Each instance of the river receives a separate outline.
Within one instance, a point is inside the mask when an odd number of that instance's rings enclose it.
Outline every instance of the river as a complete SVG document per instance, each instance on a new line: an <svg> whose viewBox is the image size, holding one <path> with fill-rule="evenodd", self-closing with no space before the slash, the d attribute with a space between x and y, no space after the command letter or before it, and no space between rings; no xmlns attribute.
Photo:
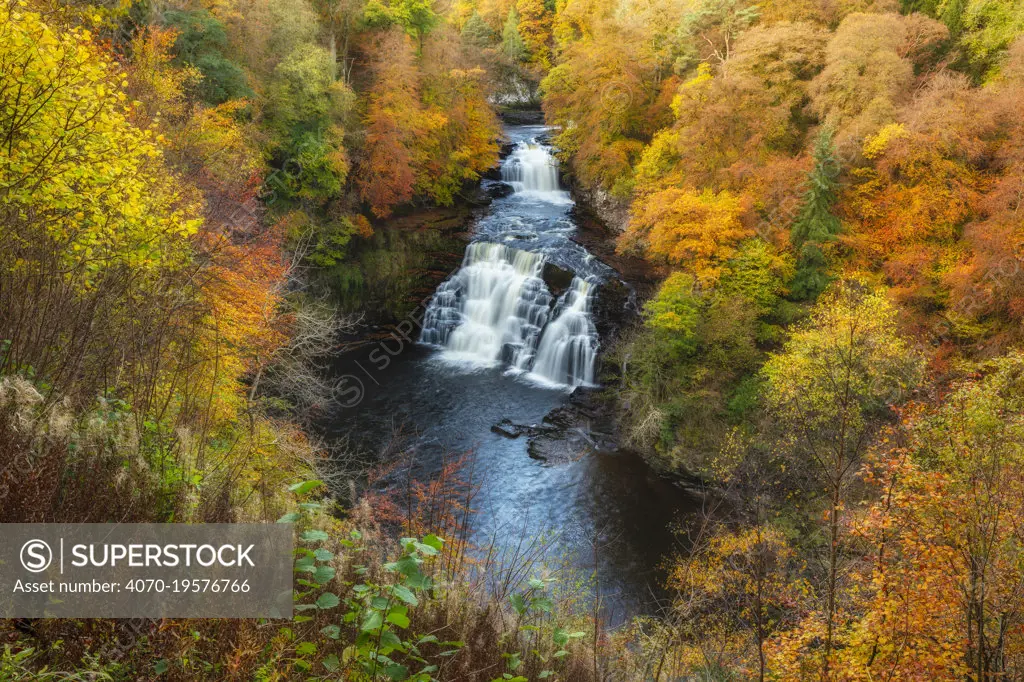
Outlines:
<svg viewBox="0 0 1024 682"><path fill-rule="evenodd" d="M604 286L618 274L571 239L575 231L570 194L559 187L558 168L541 126L508 126L505 133L514 146L502 165L502 181L513 189L476 216L462 264L425 302L421 312L388 341L338 360L350 384L329 431L372 448L382 448L401 433L401 447L417 480L431 479L453 455L472 452L474 482L480 487L473 502L472 542L511 555L541 537L551 564L564 563L598 579L605 612L611 622L654 611L663 594L662 558L680 548L673 524L696 508L697 501L676 486L653 474L639 457L589 433L608 432L608 425L592 424L551 445L560 455L546 461L529 457L529 436L510 437L498 431L543 424L546 415L569 402L572 390L591 390L599 383L598 358L602 342L592 313Z"/></svg>

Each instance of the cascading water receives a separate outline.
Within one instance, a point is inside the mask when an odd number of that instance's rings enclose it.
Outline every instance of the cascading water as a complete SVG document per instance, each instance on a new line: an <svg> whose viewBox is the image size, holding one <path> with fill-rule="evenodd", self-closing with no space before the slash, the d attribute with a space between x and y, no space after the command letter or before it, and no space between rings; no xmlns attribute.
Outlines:
<svg viewBox="0 0 1024 682"><path fill-rule="evenodd" d="M595 286L590 277L576 275L564 293L556 300L542 277L549 256L545 249L567 251L570 243L562 237L555 245L540 243L527 250L489 241L479 241L468 245L461 268L437 289L425 314L420 342L445 349L448 359L483 365L505 364L512 371L549 383L572 387L593 384L598 335L590 313ZM502 165L502 179L513 187L517 207L537 205L536 211L544 215L546 205L558 205L569 201L567 193L559 189L557 163L548 148L532 141L520 142ZM527 213L509 217L506 224L488 225L487 238L514 239L531 216ZM590 267L592 259L584 252L578 267Z"/></svg>
<svg viewBox="0 0 1024 682"><path fill-rule="evenodd" d="M571 202L568 193L559 189L558 168L558 161L547 148L531 141L519 143L501 166L501 179L511 186L518 195L535 196L543 200L560 203Z"/></svg>
<svg viewBox="0 0 1024 682"><path fill-rule="evenodd" d="M591 283L576 277L560 302L561 312L545 329L536 353L532 372L538 376L569 385L592 385L596 352L598 344L597 332L591 317Z"/></svg>
<svg viewBox="0 0 1024 682"><path fill-rule="evenodd" d="M478 242L468 245L461 269L438 288L425 315L421 342L446 348L456 356L481 363L491 364L502 362L518 367L522 358L533 353L539 333L547 321L552 298L540 275L544 262L543 255L486 242Z"/></svg>

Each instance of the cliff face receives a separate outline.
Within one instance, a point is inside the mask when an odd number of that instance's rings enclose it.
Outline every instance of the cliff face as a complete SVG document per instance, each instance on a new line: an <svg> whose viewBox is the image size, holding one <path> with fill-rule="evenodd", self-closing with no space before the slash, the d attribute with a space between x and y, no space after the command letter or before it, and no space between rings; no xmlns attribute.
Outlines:
<svg viewBox="0 0 1024 682"><path fill-rule="evenodd" d="M629 202L616 198L602 188L590 188L577 181L571 181L571 190L579 211L589 214L605 225L608 231L616 235L625 231L629 216Z"/></svg>

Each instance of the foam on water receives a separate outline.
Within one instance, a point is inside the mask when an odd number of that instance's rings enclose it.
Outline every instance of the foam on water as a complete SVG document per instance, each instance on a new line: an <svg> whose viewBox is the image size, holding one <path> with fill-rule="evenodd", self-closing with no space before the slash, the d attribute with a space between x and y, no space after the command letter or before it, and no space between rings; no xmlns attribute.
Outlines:
<svg viewBox="0 0 1024 682"><path fill-rule="evenodd" d="M572 200L569 193L560 189L558 178L558 161L547 148L533 142L521 142L515 148L512 153L504 162L501 169L502 180L513 187L516 197L525 200L536 200L559 204L571 204Z"/></svg>

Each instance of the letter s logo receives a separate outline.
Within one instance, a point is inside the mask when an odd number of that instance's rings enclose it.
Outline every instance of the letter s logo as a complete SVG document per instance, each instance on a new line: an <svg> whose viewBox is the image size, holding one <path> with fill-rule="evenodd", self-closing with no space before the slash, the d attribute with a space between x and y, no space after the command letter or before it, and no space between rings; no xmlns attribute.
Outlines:
<svg viewBox="0 0 1024 682"><path fill-rule="evenodd" d="M350 408L356 406L362 401L365 389L362 382L358 378L351 375L344 375L336 382L336 387L339 405L344 408Z"/></svg>
<svg viewBox="0 0 1024 682"><path fill-rule="evenodd" d="M21 563L25 569L33 573L38 573L47 569L52 562L52 550L46 542L38 539L28 540L22 547L20 554Z"/></svg>

